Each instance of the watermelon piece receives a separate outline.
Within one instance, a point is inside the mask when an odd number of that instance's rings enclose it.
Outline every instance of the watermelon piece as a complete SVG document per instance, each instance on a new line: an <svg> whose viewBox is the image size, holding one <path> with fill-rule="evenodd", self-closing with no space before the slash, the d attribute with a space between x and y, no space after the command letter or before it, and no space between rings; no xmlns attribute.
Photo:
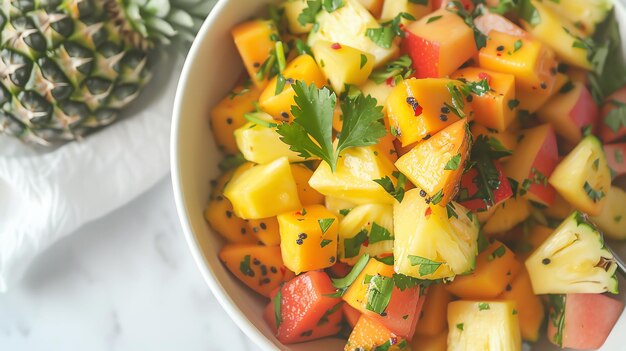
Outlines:
<svg viewBox="0 0 626 351"><path fill-rule="evenodd" d="M550 295L551 306L548 325L548 337L551 342L564 348L581 349L598 349L603 345L623 311L624 307L624 302L599 294L569 294L565 295Z"/></svg>
<svg viewBox="0 0 626 351"><path fill-rule="evenodd" d="M486 203L482 198L474 198L479 191L477 184L478 178L478 172L476 167L471 168L468 172L464 173L461 179L459 194L459 203L474 212L483 212L488 210L489 208L494 207L513 196L513 192L509 181L504 173L504 169L499 162L494 160L493 162L495 167L499 174L500 187L496 190L493 190L493 203L488 205Z"/></svg>
<svg viewBox="0 0 626 351"><path fill-rule="evenodd" d="M343 304L342 308L345 319L347 321L351 328L355 327L362 313L348 304Z"/></svg>
<svg viewBox="0 0 626 351"><path fill-rule="evenodd" d="M608 165L613 171L614 176L617 177L624 175L626 175L626 143L616 144L604 145L604 149Z"/></svg>
<svg viewBox="0 0 626 351"><path fill-rule="evenodd" d="M310 271L291 280L271 294L271 301L264 311L264 318L274 332L279 341L285 344L292 344L326 337L337 334L341 330L342 315L342 299L327 296L336 292L327 274L321 271ZM275 320L277 315L280 316L279 321Z"/></svg>

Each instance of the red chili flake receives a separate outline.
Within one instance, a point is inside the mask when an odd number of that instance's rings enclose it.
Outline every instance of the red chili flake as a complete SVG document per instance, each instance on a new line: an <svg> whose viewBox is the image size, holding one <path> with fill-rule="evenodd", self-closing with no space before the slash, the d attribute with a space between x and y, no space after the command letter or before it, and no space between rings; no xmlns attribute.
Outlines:
<svg viewBox="0 0 626 351"><path fill-rule="evenodd" d="M491 85L491 76L488 74L484 72L482 72L478 74L478 78L482 80L486 79L489 85L490 83Z"/></svg>
<svg viewBox="0 0 626 351"><path fill-rule="evenodd" d="M425 216L427 217L431 215L432 213L432 209L429 207L428 207L425 212Z"/></svg>
<svg viewBox="0 0 626 351"><path fill-rule="evenodd" d="M284 276L285 276L286 272L286 268L283 266L281 266L280 269L281 275Z"/></svg>
<svg viewBox="0 0 626 351"><path fill-rule="evenodd" d="M398 343L398 338L394 336L395 337L391 337L389 340L390 342L390 346L391 344L392 346Z"/></svg>
<svg viewBox="0 0 626 351"><path fill-rule="evenodd" d="M369 243L369 238L365 239L365 240L362 245L365 247L368 247Z"/></svg>
<svg viewBox="0 0 626 351"><path fill-rule="evenodd" d="M538 88L536 86L532 86L532 90L536 90Z"/></svg>
<svg viewBox="0 0 626 351"><path fill-rule="evenodd" d="M338 43L332 43L330 47L335 50L341 49L343 47Z"/></svg>
<svg viewBox="0 0 626 351"><path fill-rule="evenodd" d="M501 53L497 53L497 56L500 57L501 55Z"/></svg>
<svg viewBox="0 0 626 351"><path fill-rule="evenodd" d="M423 108L418 104L417 104L413 107L414 109L414 115L416 116L420 116L422 113L423 112Z"/></svg>
<svg viewBox="0 0 626 351"><path fill-rule="evenodd" d="M396 86L394 77L390 77L386 80L386 84L391 87L395 87Z"/></svg>

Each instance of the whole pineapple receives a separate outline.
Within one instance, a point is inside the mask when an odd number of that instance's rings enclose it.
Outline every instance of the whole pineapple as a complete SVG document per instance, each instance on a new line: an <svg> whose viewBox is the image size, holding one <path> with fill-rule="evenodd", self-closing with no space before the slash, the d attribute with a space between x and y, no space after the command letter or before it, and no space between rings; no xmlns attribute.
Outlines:
<svg viewBox="0 0 626 351"><path fill-rule="evenodd" d="M151 76L150 69L155 50L169 44L173 37L192 38L196 28L214 1L193 0L0 0L0 131L16 136L25 141L46 145L52 142L73 140L116 120L119 111L137 96Z"/></svg>

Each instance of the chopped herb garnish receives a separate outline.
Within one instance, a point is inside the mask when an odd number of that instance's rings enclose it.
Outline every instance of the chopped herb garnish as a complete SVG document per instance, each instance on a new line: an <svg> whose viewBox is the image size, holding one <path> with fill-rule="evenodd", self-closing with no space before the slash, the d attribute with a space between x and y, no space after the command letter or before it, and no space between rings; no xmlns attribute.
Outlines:
<svg viewBox="0 0 626 351"><path fill-rule="evenodd" d="M444 16L440 15L438 16L433 16L428 19L426 23L428 24L436 21L442 18Z"/></svg>
<svg viewBox="0 0 626 351"><path fill-rule="evenodd" d="M322 239L321 243L320 244L320 245L322 248L328 245L328 244L332 243L332 240L326 239Z"/></svg>
<svg viewBox="0 0 626 351"><path fill-rule="evenodd" d="M510 110L512 110L519 106L520 102L520 101L516 99L513 99L508 101L508 106Z"/></svg>
<svg viewBox="0 0 626 351"><path fill-rule="evenodd" d="M446 8L447 10L456 14L463 19L466 24L472 29L474 33L474 37L477 49L481 50L480 49L486 46L487 36L478 29L474 23L474 18L482 14L478 7L471 13L466 10L461 2L456 0L449 3Z"/></svg>
<svg viewBox="0 0 626 351"><path fill-rule="evenodd" d="M456 328L462 331L464 330L464 323L458 323L457 325L456 323Z"/></svg>
<svg viewBox="0 0 626 351"><path fill-rule="evenodd" d="M550 307L548 317L549 315L549 322L556 328L556 332L552 339L558 346L562 346L563 336L563 331L565 323L565 311L566 299L565 295L560 295L552 294L548 295L549 303Z"/></svg>
<svg viewBox="0 0 626 351"><path fill-rule="evenodd" d="M451 204L453 203L448 203L446 206L448 220L449 219L453 217L458 219L458 215L456 211L455 210L454 205Z"/></svg>
<svg viewBox="0 0 626 351"><path fill-rule="evenodd" d="M318 223L320 228L322 232L322 234L325 234L326 232L331 226L334 223L335 219L335 218L326 218L322 219L318 219Z"/></svg>
<svg viewBox="0 0 626 351"><path fill-rule="evenodd" d="M471 93L472 93L478 96L482 96L486 94L491 90L488 79L485 78L478 81L472 82L468 82L463 86L461 86L462 91L464 96L467 97Z"/></svg>
<svg viewBox="0 0 626 351"><path fill-rule="evenodd" d="M254 272L250 267L251 257L250 255L245 255L243 260L240 262L240 266L239 268L241 273L245 276L247 276L254 277L255 273Z"/></svg>
<svg viewBox="0 0 626 351"><path fill-rule="evenodd" d="M394 259L393 255L388 255L390 256L380 257L375 257L376 260L387 265L393 265L394 263Z"/></svg>
<svg viewBox="0 0 626 351"><path fill-rule="evenodd" d="M276 325L277 329L281 325L282 321L281 307L282 301L282 286L278 291L276 295L274 297L272 303L273 301L274 312Z"/></svg>
<svg viewBox="0 0 626 351"><path fill-rule="evenodd" d="M405 32L403 30L400 25L402 19L415 20L415 19L411 14L404 12L400 12L395 18L390 21L385 22L381 23L380 27L376 28L368 28L366 31L366 36L379 46L383 48L390 48L395 38L398 37L402 38L405 36Z"/></svg>
<svg viewBox="0 0 626 351"><path fill-rule="evenodd" d="M242 96L252 91L251 90L252 81L248 78L244 82L241 87L238 91L232 90L228 95L229 99L232 100L239 96Z"/></svg>
<svg viewBox="0 0 626 351"><path fill-rule="evenodd" d="M338 158L342 151L352 147L375 145L386 133L382 120L382 106L377 106L377 100L369 96L360 95L354 99L347 99L341 102L341 110L343 115L342 126L342 132L339 137L336 150L333 145L332 123L337 96L327 88L318 89L313 83L308 87L304 81L297 81L292 86L296 94L294 98L296 105L291 107L291 113L295 118L292 124L280 124L277 129L283 142L289 145L291 150L297 152L301 157L308 158L314 155L319 157L328 164L333 172L336 170Z"/></svg>
<svg viewBox="0 0 626 351"><path fill-rule="evenodd" d="M332 285L337 289L345 291L357 278L368 263L370 256L364 253L355 264L350 272L343 278L339 278L331 279Z"/></svg>
<svg viewBox="0 0 626 351"><path fill-rule="evenodd" d="M593 130L593 126L592 123L581 128L581 134L584 136L588 136L592 134Z"/></svg>
<svg viewBox="0 0 626 351"><path fill-rule="evenodd" d="M626 84L626 62L622 53L622 46L618 23L614 11L608 13L607 20L597 26L592 40L596 43L596 51L591 61L595 66L593 71L589 76L592 95L597 103L601 103L611 94Z"/></svg>
<svg viewBox="0 0 626 351"><path fill-rule="evenodd" d="M261 126L268 128L273 128L278 126L278 124L277 123L269 122L268 119L270 118L262 118L268 116L266 113L262 112L254 112L252 113L246 113L242 116L247 120L255 124Z"/></svg>
<svg viewBox="0 0 626 351"><path fill-rule="evenodd" d="M397 179L397 183L394 185L390 178L386 175L384 178L372 180L382 186L385 191L395 198L398 202L402 202L405 192L406 176L399 172L395 171L391 174Z"/></svg>
<svg viewBox="0 0 626 351"><path fill-rule="evenodd" d="M389 303L394 285L394 280L388 277L378 275L370 277L368 289L366 309L381 315L384 312Z"/></svg>
<svg viewBox="0 0 626 351"><path fill-rule="evenodd" d="M365 228L357 233L354 237L350 238L346 238L344 241L344 257L349 258L356 257L359 253L362 245L368 238L368 233Z"/></svg>
<svg viewBox="0 0 626 351"><path fill-rule="evenodd" d="M487 303L482 302L478 304L479 311L488 310L490 310L490 305Z"/></svg>
<svg viewBox="0 0 626 351"><path fill-rule="evenodd" d="M514 42L514 53L521 49L523 45L523 43L521 39L519 39Z"/></svg>
<svg viewBox="0 0 626 351"><path fill-rule="evenodd" d="M406 79L413 75L414 71L412 67L412 61L408 55L403 55L397 59L388 63L383 67L375 71L370 75L370 79L379 84L384 82L388 79L394 77L399 77L399 79Z"/></svg>
<svg viewBox="0 0 626 351"><path fill-rule="evenodd" d="M275 95L279 95L283 91L286 84L286 80L282 73L279 73L277 77L277 81L275 91Z"/></svg>
<svg viewBox="0 0 626 351"><path fill-rule="evenodd" d="M445 103L448 108L456 115L460 118L464 118L465 114L463 110L464 106L465 96L456 84L449 82L447 85L447 89L451 97L452 104Z"/></svg>
<svg viewBox="0 0 626 351"><path fill-rule="evenodd" d="M622 164L624 160L624 156L622 150L618 149L617 148L614 152L614 157L616 162Z"/></svg>
<svg viewBox="0 0 626 351"><path fill-rule="evenodd" d="M375 222L373 222L371 226L369 237L369 243L372 244L383 241L393 240L394 236L390 233L388 229L382 226Z"/></svg>
<svg viewBox="0 0 626 351"><path fill-rule="evenodd" d="M504 245L501 245L495 249L487 258L488 261L492 261L496 259L496 258L500 258L506 253L506 249Z"/></svg>
<svg viewBox="0 0 626 351"><path fill-rule="evenodd" d="M368 59L366 55L365 54L361 54L360 57L360 69L362 69L367 63Z"/></svg>
<svg viewBox="0 0 626 351"><path fill-rule="evenodd" d="M461 159L461 154L457 154L451 158L446 164L444 168L444 170L457 170L459 167Z"/></svg>
<svg viewBox="0 0 626 351"><path fill-rule="evenodd" d="M600 162L599 158L596 158L593 163L592 166L593 170L596 171L598 170L599 166L599 160Z"/></svg>
<svg viewBox="0 0 626 351"><path fill-rule="evenodd" d="M512 314L513 315L517 315L518 313L519 312L515 309L513 309Z"/></svg>
<svg viewBox="0 0 626 351"><path fill-rule="evenodd" d="M489 245L489 243L482 230L481 230L478 235L477 241L478 251L480 253L484 251Z"/></svg>
<svg viewBox="0 0 626 351"><path fill-rule="evenodd" d="M429 275L434 273L442 264L441 262L436 262L424 257L409 255L408 258L412 266L420 265L418 271L421 276Z"/></svg>
<svg viewBox="0 0 626 351"><path fill-rule="evenodd" d="M621 102L616 100L611 100L606 103L616 106L608 113L604 119L604 122L612 131L617 133L620 129L626 127L626 103Z"/></svg>
<svg viewBox="0 0 626 351"><path fill-rule="evenodd" d="M599 201L603 198L604 198L606 194L600 189L601 190L595 190L586 180L583 187L585 191L589 197L594 203Z"/></svg>
<svg viewBox="0 0 626 351"><path fill-rule="evenodd" d="M442 201L444 196L443 191L443 189L441 189L434 195L430 198L430 203L434 204L432 205L436 205L438 204Z"/></svg>
<svg viewBox="0 0 626 351"><path fill-rule="evenodd" d="M305 25L309 23L315 23L317 14L323 9L330 13L344 6L343 0L307 0L307 7L302 10L298 17L298 21L301 25Z"/></svg>
<svg viewBox="0 0 626 351"><path fill-rule="evenodd" d="M417 4L419 5L428 6L429 4L429 0L409 0L409 3Z"/></svg>
<svg viewBox="0 0 626 351"><path fill-rule="evenodd" d="M340 211L339 209L339 214L345 217L346 216L350 213L352 209L341 209Z"/></svg>
<svg viewBox="0 0 626 351"><path fill-rule="evenodd" d="M294 43L295 43L295 48L298 55L308 54L306 55L314 56L310 47L301 39L296 39Z"/></svg>
<svg viewBox="0 0 626 351"><path fill-rule="evenodd" d="M419 285L420 287L420 294L424 294L426 288L431 285L440 282L440 280L424 280L402 274L398 273L394 273L393 278L395 286L401 291L412 288Z"/></svg>

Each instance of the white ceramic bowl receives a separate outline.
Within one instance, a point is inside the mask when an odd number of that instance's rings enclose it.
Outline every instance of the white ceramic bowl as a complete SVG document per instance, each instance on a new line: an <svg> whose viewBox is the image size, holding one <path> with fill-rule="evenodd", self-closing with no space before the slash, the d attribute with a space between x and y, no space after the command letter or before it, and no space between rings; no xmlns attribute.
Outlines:
<svg viewBox="0 0 626 351"><path fill-rule="evenodd" d="M231 38L230 29L235 25L262 12L267 4L275 0L220 0L203 25L189 53L179 82L173 114L171 141L171 157L172 179L178 212L190 250L205 280L225 310L246 335L263 350L290 350L297 351L342 350L345 341L331 338L307 343L285 346L279 343L262 318L262 311L268 302L249 290L228 272L218 259L218 252L224 241L212 232L203 216L203 211L207 203L210 190L210 180L216 178L220 172L217 166L221 156L213 141L209 125L209 110L229 92L243 70L241 61ZM622 318L602 350L608 351L626 350L626 319ZM626 17L623 4L618 2L621 24ZM553 347L540 345L537 350L547 350ZM622 37L626 39L626 25L622 30ZM626 288L622 281L622 290Z"/></svg>

